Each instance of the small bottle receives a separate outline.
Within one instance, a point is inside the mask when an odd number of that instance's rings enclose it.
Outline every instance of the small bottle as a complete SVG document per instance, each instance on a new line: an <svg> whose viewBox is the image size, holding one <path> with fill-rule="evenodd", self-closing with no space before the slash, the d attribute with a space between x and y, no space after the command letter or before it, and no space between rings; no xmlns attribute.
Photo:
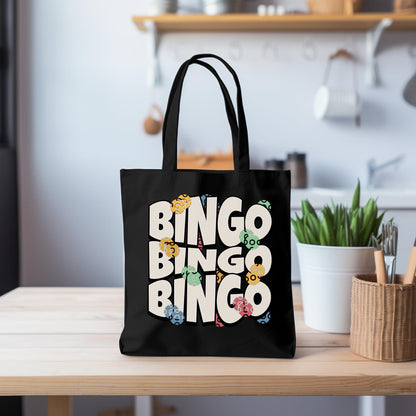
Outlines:
<svg viewBox="0 0 416 416"><path fill-rule="evenodd" d="M273 159L269 160L266 160L265 163L265 169L268 170L279 170L279 171L284 169L284 161L282 160Z"/></svg>
<svg viewBox="0 0 416 416"><path fill-rule="evenodd" d="M300 153L294 152L287 155L287 159L285 163L285 169L290 170L291 174L291 187L295 189L307 188L307 176L306 157L306 153Z"/></svg>

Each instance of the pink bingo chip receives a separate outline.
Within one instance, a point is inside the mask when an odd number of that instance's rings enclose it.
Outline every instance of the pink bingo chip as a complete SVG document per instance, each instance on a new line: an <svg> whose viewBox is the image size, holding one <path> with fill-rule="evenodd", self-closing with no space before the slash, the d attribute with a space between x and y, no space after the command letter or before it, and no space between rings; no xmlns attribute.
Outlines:
<svg viewBox="0 0 416 416"><path fill-rule="evenodd" d="M240 309L239 310L241 316L246 317L251 316L253 312L253 306L249 303L245 303L247 304L242 305Z"/></svg>
<svg viewBox="0 0 416 416"><path fill-rule="evenodd" d="M218 315L219 314L216 314L215 323L216 327L224 327L224 325L221 321Z"/></svg>
<svg viewBox="0 0 416 416"><path fill-rule="evenodd" d="M236 310L239 310L242 305L247 303L247 300L243 297L236 297L233 302L233 305Z"/></svg>

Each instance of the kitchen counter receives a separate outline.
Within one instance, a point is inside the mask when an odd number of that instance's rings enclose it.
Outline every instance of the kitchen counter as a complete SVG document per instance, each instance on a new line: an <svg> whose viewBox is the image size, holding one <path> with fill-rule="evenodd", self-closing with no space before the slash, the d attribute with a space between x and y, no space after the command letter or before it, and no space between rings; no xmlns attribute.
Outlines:
<svg viewBox="0 0 416 416"><path fill-rule="evenodd" d="M304 325L299 285L293 285L298 349L294 359L256 359L209 357L130 357L119 354L118 340L123 324L123 288L19 288L0 297L0 395L49 395L49 416L70 415L71 396L78 395L412 395L416 394L416 362L390 364L366 360L350 352L348 335L330 334L310 329Z"/></svg>
<svg viewBox="0 0 416 416"><path fill-rule="evenodd" d="M292 189L291 204L292 209L301 209L301 200L308 199L314 207L320 208L324 205L330 203L331 198L337 203L342 203L350 207L354 189L341 189L319 188L309 188L305 189ZM365 203L370 197L377 198L379 208L384 209L416 209L416 189L395 189L378 188L374 189L361 189L361 204Z"/></svg>

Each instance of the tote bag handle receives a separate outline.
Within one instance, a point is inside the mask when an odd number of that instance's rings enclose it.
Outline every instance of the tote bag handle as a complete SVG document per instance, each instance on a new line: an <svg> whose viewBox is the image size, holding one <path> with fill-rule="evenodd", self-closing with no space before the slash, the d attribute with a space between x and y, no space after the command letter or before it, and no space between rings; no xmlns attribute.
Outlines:
<svg viewBox="0 0 416 416"><path fill-rule="evenodd" d="M228 118L232 133L234 166L235 170L244 171L249 170L249 156L247 127L246 122L242 99L241 86L237 75L231 66L224 59L212 54L201 54L193 56L180 67L173 83L168 102L166 114L163 129L163 169L168 170L176 170L177 166L177 142L180 102L183 84L186 73L190 65L195 64L202 65L213 73L220 85L224 98ZM198 60L204 58L213 58L222 62L232 75L236 84L237 94L237 103L238 125L236 119L234 107L229 95L228 91L215 69L205 62Z"/></svg>
<svg viewBox="0 0 416 416"><path fill-rule="evenodd" d="M238 140L238 125L234 108L233 104L228 91L225 85L219 76L217 72L212 66L207 63L203 61L196 60L194 63L202 66L208 69L217 79L221 89L223 95L225 107L232 134L233 142ZM185 66L187 63L186 61L181 67L178 72L173 83L175 85L178 81L176 80L183 79L183 71ZM171 113L167 109L167 114L165 120L168 118ZM163 143L165 144L166 137L163 133ZM168 101L168 108L172 108L171 107ZM176 132L177 135L177 129Z"/></svg>
<svg viewBox="0 0 416 416"><path fill-rule="evenodd" d="M213 56L211 55L196 55L182 65L177 74L174 81L168 103L164 126L163 142L164 146L164 159L163 168L171 170L176 169L177 157L177 138L179 111L179 106L183 82L187 69L191 64L195 63L203 66L210 70L217 79L223 93L228 118L232 131L234 154L234 166L238 168L238 128L234 108L227 89L215 69L205 62L196 59L201 56Z"/></svg>

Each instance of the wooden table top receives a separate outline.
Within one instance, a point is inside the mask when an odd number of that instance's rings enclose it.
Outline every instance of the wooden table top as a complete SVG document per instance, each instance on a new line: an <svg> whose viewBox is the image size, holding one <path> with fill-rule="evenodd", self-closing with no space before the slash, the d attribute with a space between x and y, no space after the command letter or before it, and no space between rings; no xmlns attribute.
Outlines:
<svg viewBox="0 0 416 416"><path fill-rule="evenodd" d="M323 333L307 328L303 321L299 286L294 285L294 295L298 347L295 359L188 358L132 357L120 355L118 347L118 338L122 329L123 309L123 288L19 288L0 297L0 395L290 395L416 395L416 362L391 364L367 360L351 353L348 346L348 336Z"/></svg>

